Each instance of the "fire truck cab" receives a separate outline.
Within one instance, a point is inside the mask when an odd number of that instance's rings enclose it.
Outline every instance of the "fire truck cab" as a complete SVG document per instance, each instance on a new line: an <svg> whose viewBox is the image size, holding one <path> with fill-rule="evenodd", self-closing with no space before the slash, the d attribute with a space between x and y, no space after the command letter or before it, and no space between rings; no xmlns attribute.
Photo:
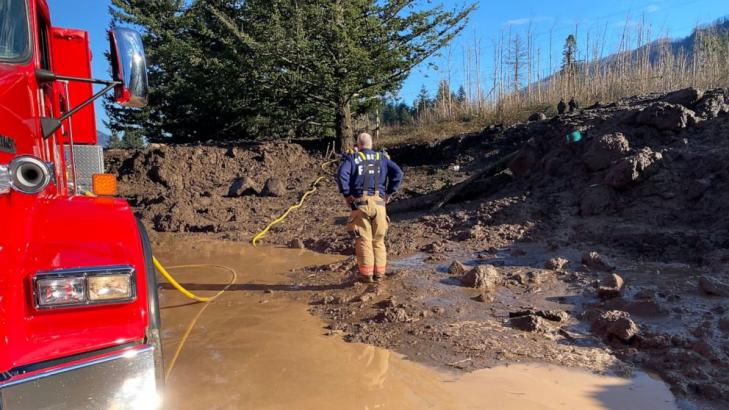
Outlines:
<svg viewBox="0 0 729 410"><path fill-rule="evenodd" d="M127 28L110 31L112 81L92 79L88 38L86 31L53 27L46 0L0 0L0 410L30 409L129 408L155 408L162 372L156 280L148 237L126 201L115 197L116 180L103 172L103 158L97 140L93 101L113 89L116 102L131 107L143 107L147 99L146 63L140 34ZM93 84L104 87L95 94Z"/></svg>

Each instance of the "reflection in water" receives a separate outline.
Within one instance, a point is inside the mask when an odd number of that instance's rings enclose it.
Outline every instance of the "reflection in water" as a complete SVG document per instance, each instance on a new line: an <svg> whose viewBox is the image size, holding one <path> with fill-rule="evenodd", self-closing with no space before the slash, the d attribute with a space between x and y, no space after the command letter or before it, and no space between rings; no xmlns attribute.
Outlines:
<svg viewBox="0 0 729 410"><path fill-rule="evenodd" d="M365 380L368 390L383 389L387 377L387 373L389 368L390 352L389 350L377 349L374 346L366 345L357 359L362 362L363 370L363 379Z"/></svg>
<svg viewBox="0 0 729 410"><path fill-rule="evenodd" d="M287 283L281 273L293 268L334 262L339 258L286 249L256 249L228 242L198 241L178 242L169 237L155 250L162 263L173 264L207 263L230 266L238 271L238 284L207 308L190 336L167 383L164 402L168 409L330 409L542 409L571 408L674 409L672 397L664 384L642 375L630 380L547 366L520 365L487 369L464 375L440 372L407 360L395 353L371 346L346 343L335 337L323 336L323 323L307 312L308 293L300 292L300 288L271 286L273 293L264 293L268 285ZM167 355L175 350L185 329L200 308L201 304L190 304L175 290L161 290L164 349ZM174 272L179 282L211 285L208 290L202 285L196 292L203 296L215 294L218 285L227 284L229 276L225 271L191 269Z"/></svg>

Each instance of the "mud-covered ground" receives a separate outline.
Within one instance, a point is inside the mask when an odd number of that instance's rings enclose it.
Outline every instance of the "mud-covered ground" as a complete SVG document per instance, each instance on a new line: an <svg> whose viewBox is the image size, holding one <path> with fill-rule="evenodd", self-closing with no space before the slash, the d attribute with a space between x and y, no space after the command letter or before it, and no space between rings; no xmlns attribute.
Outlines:
<svg viewBox="0 0 729 410"><path fill-rule="evenodd" d="M672 94L637 97L559 117L505 127L493 126L478 133L459 136L434 144L396 147L389 154L406 169L406 181L396 202L391 205L393 224L388 243L395 260L389 280L379 285L351 284L351 263L292 272L292 282L311 286L312 311L327 320L330 334L341 334L345 339L390 347L420 361L468 370L499 362L540 361L625 373L635 366L652 370L666 380L677 395L695 400L702 407L725 408L729 403L729 268L729 98L726 91L683 90ZM317 176L331 174L333 168L322 169L323 152L296 144L265 143L218 146L153 146L143 151L109 151L106 161L120 179L121 194L128 198L144 222L155 230L246 241L297 200ZM344 228L347 211L329 176L305 205L265 237L264 242L334 253L352 253ZM511 154L507 168L492 175L479 173ZM431 201L450 193L453 199L433 212ZM566 135L580 130L581 141L569 141ZM452 189L471 177L473 182L456 192ZM446 272L454 260L464 263Z"/></svg>

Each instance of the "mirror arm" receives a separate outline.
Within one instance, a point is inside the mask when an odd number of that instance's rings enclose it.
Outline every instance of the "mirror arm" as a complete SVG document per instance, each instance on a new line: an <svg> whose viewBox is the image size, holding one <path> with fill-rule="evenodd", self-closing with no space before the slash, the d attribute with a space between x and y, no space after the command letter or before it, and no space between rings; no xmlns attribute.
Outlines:
<svg viewBox="0 0 729 410"><path fill-rule="evenodd" d="M47 82L58 81L56 80L62 81L79 82L96 84L109 85L117 85L122 83L119 81L105 80L85 78L79 77L65 76L56 74L48 70L38 69L36 72L36 77L38 81L43 83Z"/></svg>
<svg viewBox="0 0 729 410"><path fill-rule="evenodd" d="M105 94L116 86L119 83L115 81L106 82L106 87L92 96L57 119L53 118L42 118L43 132L45 140L49 137L61 127L62 122L66 120L85 107Z"/></svg>

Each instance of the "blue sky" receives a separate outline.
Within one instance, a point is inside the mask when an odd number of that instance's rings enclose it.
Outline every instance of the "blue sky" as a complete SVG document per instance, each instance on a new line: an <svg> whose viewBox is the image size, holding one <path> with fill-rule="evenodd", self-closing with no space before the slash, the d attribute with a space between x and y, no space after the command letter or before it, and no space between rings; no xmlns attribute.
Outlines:
<svg viewBox="0 0 729 410"><path fill-rule="evenodd" d="M494 41L511 26L512 31L525 33L531 21L537 47L541 48L545 68L549 47L550 29L553 34L553 64L558 64L560 51L565 37L577 28L578 48L590 32L594 40L596 33L607 32L606 48L609 53L614 50L625 22L632 25L643 19L656 35L663 34L672 37L683 37L689 34L695 25L708 23L718 18L729 15L729 0L612 0L608 1L580 0L481 0L466 29L451 45L451 78L454 88L458 87L464 80L464 48L473 49L476 43L481 51L481 77L484 84L489 83ZM48 0L55 26L86 29L90 32L94 57L93 70L95 77L108 77L108 65L103 55L108 46L105 32L109 22L108 8L110 0ZM426 85L432 95L437 87L437 81L445 76L448 50L443 50L442 55L427 60L440 68L434 71L426 63L417 68L405 82L399 96L409 104L414 100L422 85ZM430 0L430 4L443 4L447 9L465 4L463 0ZM105 117L104 109L97 103L100 129L105 130L101 122ZM422 4L427 5L428 1L422 0Z"/></svg>

